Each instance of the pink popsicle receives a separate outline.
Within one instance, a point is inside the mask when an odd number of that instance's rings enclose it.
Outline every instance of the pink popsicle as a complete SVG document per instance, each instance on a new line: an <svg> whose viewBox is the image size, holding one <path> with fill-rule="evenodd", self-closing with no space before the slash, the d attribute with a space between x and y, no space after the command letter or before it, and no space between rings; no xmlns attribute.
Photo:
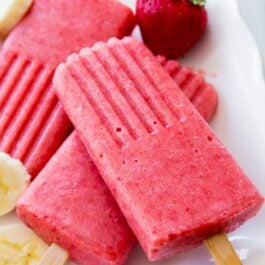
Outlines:
<svg viewBox="0 0 265 265"><path fill-rule="evenodd" d="M121 41L112 38L108 43L98 43L91 49L83 49L79 55L75 54L69 57L66 64L61 65L57 68L54 80L55 89L78 133L132 229L150 259L157 260L171 256L176 253L187 250L199 245L203 240L217 233L232 231L256 214L263 204L263 198L202 118L153 56L143 44L130 38L126 38Z"/></svg>
<svg viewBox="0 0 265 265"><path fill-rule="evenodd" d="M77 260L81 264L93 264L94 261L97 265L106 264L124 264L136 240L126 222L98 171L92 162L83 144L74 132L64 143L63 145L37 177L17 205L17 212L21 219L28 225L49 244L53 242L61 246L68 251L73 259ZM179 75L175 70L175 77L179 77L185 68L180 67L176 62L171 63L179 68L177 68ZM202 90L210 85L206 85L200 86ZM191 74L189 78L196 79L195 75ZM194 91L199 87L194 83ZM67 220L59 217L67 215ZM213 89L211 94L216 95ZM111 211L111 218L108 217ZM211 105L214 108L216 104ZM93 245L97 245L96 249ZM206 102L201 103L206 105Z"/></svg>
<svg viewBox="0 0 265 265"><path fill-rule="evenodd" d="M117 265L124 264L130 251L135 244L136 240L125 220L116 203L89 156L85 148L74 132L63 144L33 182L18 204L17 211L20 217L48 243L56 242L70 253L71 257L80 264L89 265Z"/></svg>
<svg viewBox="0 0 265 265"><path fill-rule="evenodd" d="M0 52L0 150L8 153L14 157L20 159L26 166L31 175L35 176L57 149L72 129L70 122L61 107L51 85L52 76L57 65L64 60L69 53L76 51L85 46L89 46L100 40L106 40L112 36L121 37L130 33L134 26L134 16L129 8L116 1L108 0L79 0L73 1L55 0L35 0L31 10L9 36L3 45Z"/></svg>

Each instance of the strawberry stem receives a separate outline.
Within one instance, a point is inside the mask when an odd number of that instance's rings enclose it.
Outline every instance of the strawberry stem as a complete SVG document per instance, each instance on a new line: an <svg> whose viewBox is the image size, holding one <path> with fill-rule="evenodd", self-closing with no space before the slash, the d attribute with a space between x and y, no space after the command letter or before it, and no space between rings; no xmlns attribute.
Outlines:
<svg viewBox="0 0 265 265"><path fill-rule="evenodd" d="M201 6L201 7L205 6L206 0L191 0L189 1L195 5Z"/></svg>

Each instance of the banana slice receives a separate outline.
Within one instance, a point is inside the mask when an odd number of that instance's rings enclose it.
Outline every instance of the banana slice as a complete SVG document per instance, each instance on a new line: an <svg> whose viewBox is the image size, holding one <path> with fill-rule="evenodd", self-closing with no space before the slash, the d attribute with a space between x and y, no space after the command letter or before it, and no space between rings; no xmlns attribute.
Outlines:
<svg viewBox="0 0 265 265"><path fill-rule="evenodd" d="M20 161L12 158L8 155L0 152L0 216L1 216L11 211L15 208L16 203L18 199L22 194L24 192L30 181L30 176Z"/></svg>
<svg viewBox="0 0 265 265"><path fill-rule="evenodd" d="M7 35L12 28L19 22L26 13L30 7L32 3L33 0L1 0L0 3L0 36L3 38Z"/></svg>
<svg viewBox="0 0 265 265"><path fill-rule="evenodd" d="M16 224L12 225L4 226L0 227L0 265L37 265L40 261L47 250L48 246L31 230L22 224Z"/></svg>

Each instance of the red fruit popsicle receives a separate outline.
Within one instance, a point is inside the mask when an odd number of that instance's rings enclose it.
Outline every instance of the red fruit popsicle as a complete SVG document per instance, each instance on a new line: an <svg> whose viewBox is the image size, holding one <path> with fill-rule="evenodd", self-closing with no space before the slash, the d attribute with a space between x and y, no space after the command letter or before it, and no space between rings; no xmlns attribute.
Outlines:
<svg viewBox="0 0 265 265"><path fill-rule="evenodd" d="M89 265L124 264L130 251L136 243L136 240L126 221L92 161L89 156L85 148L74 132L64 143L61 147L51 159L33 182L18 204L17 209L19 216L45 240L49 244L55 242L69 252L72 258L80 264Z"/></svg>
<svg viewBox="0 0 265 265"><path fill-rule="evenodd" d="M106 40L112 36L121 37L130 33L134 26L134 16L129 8L116 1L108 0L80 0L74 1L54 0L35 0L31 10L9 36L3 45L0 52L0 150L6 152L22 161L31 175L35 176L46 163L67 136L71 130L71 125L60 104L51 86L52 76L57 65L61 62L72 52L77 51L85 46L89 46L100 40Z"/></svg>
<svg viewBox="0 0 265 265"><path fill-rule="evenodd" d="M116 203L99 173L97 169L93 164L83 144L74 132L63 144L37 177L18 203L17 210L18 216L49 244L54 243L58 244L70 253L70 256L81 264L93 264L93 262L98 265L105 264L124 264L131 250L136 242L136 240L127 224ZM176 61L166 63L162 57L158 60L164 64L170 66L169 72L174 75L177 81L186 80L195 91L202 89L197 95L204 95L208 93L214 97L216 94L211 86L195 82L199 78L188 69L180 66ZM198 109L202 105L207 105L207 102L201 104L197 104ZM211 112L207 112L206 118L214 111L211 108ZM179 78L184 75L186 78ZM209 104L214 107L216 104ZM60 218L64 216L67 218Z"/></svg>
<svg viewBox="0 0 265 265"><path fill-rule="evenodd" d="M121 41L113 38L107 43L98 43L91 49L83 49L79 55L75 54L69 57L66 64L58 66L54 79L54 86L65 109L103 178L110 189L134 233L151 260L159 260L173 255L178 252L185 251L199 245L204 240L218 233L232 231L256 214L263 204L263 199L257 190L214 134L211 129L189 102L147 48L141 43L130 38L126 38Z"/></svg>

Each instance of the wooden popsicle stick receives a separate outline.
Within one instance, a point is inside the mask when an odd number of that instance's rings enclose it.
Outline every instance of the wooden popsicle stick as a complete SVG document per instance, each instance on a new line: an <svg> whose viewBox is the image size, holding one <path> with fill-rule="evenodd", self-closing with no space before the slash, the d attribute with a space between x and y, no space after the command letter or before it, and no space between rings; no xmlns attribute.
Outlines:
<svg viewBox="0 0 265 265"><path fill-rule="evenodd" d="M42 258L39 264L40 265L64 265L66 261L67 261L69 256L67 252L63 249L57 245L53 243L48 249L47 251Z"/></svg>
<svg viewBox="0 0 265 265"><path fill-rule="evenodd" d="M221 233L205 240L204 241L204 242L215 261L217 265L242 265L242 263L239 258L232 245L227 237L225 233Z"/></svg>

